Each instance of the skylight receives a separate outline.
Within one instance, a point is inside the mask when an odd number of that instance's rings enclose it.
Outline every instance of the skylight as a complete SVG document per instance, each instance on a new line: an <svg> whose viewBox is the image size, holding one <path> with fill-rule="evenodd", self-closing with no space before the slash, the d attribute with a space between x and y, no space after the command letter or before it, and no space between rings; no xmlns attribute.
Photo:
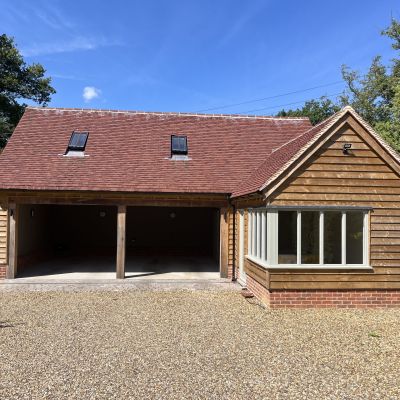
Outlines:
<svg viewBox="0 0 400 400"><path fill-rule="evenodd" d="M171 155L187 155L188 151L187 141L187 137L186 136L182 136L172 135L171 138Z"/></svg>
<svg viewBox="0 0 400 400"><path fill-rule="evenodd" d="M68 145L67 152L72 151L84 152L88 138L89 133L87 132L81 132L73 131Z"/></svg>

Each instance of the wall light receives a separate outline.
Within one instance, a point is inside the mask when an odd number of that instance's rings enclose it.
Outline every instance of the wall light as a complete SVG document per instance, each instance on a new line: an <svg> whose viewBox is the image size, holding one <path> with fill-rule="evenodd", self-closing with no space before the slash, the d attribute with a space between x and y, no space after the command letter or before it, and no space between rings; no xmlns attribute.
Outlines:
<svg viewBox="0 0 400 400"><path fill-rule="evenodd" d="M348 154L350 149L351 149L352 145L351 143L344 143L343 146L343 152L344 154Z"/></svg>

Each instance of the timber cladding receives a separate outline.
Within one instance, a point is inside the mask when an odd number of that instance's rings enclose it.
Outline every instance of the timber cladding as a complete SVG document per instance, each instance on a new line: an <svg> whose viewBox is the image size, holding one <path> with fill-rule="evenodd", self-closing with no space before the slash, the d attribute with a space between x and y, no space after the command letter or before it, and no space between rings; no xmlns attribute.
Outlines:
<svg viewBox="0 0 400 400"><path fill-rule="evenodd" d="M341 272L319 270L315 271L270 271L270 290L316 289L400 289L400 180L398 167L388 155L365 130L361 125L349 117L348 122L325 143L314 156L308 160L279 187L268 197L268 204L275 206L350 206L371 207L370 218L369 259L374 271L339 271ZM350 154L343 154L343 143L352 143Z"/></svg>
<svg viewBox="0 0 400 400"><path fill-rule="evenodd" d="M7 262L7 248L8 240L7 236L8 228L8 211L6 207L0 205L0 271L1 269L1 265L5 265ZM0 273L0 278L1 276L1 271Z"/></svg>
<svg viewBox="0 0 400 400"><path fill-rule="evenodd" d="M233 209L229 205L227 195L221 194L148 194L89 192L25 191L6 191L6 197L0 199L0 278L5 278L7 266L13 258L8 256L13 246L9 246L14 235L10 235L10 230L8 204L14 204L19 205L30 204L86 205L106 205L143 206L166 207L208 207L218 209L222 212L221 239L221 276L232 279L233 273L235 242L235 237L234 233L235 221Z"/></svg>
<svg viewBox="0 0 400 400"><path fill-rule="evenodd" d="M81 191L21 191L11 190L4 193L7 197L9 203L13 202L19 204L63 204L70 205L74 204L89 205L113 205L124 204L128 206L135 206L196 207L213 207L218 208L228 206L227 194L179 194L157 193L137 193L115 192Z"/></svg>

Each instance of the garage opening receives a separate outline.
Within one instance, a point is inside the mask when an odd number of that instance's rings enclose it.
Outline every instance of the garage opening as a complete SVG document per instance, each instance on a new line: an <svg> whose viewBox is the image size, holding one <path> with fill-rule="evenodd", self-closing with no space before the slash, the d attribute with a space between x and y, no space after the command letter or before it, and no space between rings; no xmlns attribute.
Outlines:
<svg viewBox="0 0 400 400"><path fill-rule="evenodd" d="M117 208L112 206L54 205L20 205L18 223L18 246L17 277L41 276L77 278L93 277L93 273L111 273L115 276L115 262L117 229L116 222Z"/></svg>
<svg viewBox="0 0 400 400"><path fill-rule="evenodd" d="M29 278L38 277L49 279L112 279L116 276L117 228L117 206L71 205L20 205L18 219L17 277ZM220 275L219 209L196 207L132 207L127 207L126 228L126 253L125 278L172 279L217 279Z"/></svg>
<svg viewBox="0 0 400 400"><path fill-rule="evenodd" d="M196 207L128 207L127 211L126 232L126 277L143 276L156 276L160 278L184 278L189 279L202 277L206 279L219 278L219 210L214 208Z"/></svg>

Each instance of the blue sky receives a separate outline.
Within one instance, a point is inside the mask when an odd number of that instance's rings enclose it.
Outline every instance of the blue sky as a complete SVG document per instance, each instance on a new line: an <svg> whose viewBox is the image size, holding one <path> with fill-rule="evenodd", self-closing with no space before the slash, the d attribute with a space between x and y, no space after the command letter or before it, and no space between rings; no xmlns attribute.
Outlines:
<svg viewBox="0 0 400 400"><path fill-rule="evenodd" d="M380 36L380 31L390 23L391 16L400 19L400 4L398 0L308 1L229 0L101 1L39 1L0 0L0 31L13 36L27 61L42 63L53 78L53 85L57 91L49 105L56 107L66 107L195 112L206 110L215 113L244 113L272 115L284 105L324 95L334 96L342 90L340 70L342 63L365 72L374 55L380 54L387 62L394 54L388 39ZM323 85L329 85L304 92L231 107L218 107L310 88Z"/></svg>

